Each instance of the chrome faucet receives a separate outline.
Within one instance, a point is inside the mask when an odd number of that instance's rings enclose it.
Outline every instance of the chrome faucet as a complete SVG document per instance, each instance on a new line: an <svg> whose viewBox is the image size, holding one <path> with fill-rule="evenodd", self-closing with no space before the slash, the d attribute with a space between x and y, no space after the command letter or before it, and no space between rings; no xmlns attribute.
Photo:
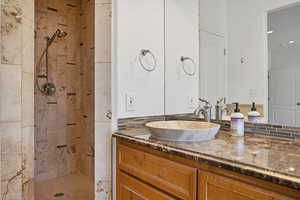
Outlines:
<svg viewBox="0 0 300 200"><path fill-rule="evenodd" d="M202 107L200 103L199 106L195 109L194 114L195 115L199 118L200 118L202 114L204 117L204 121L209 122L211 121L211 112L212 106L209 101L205 100L206 99L199 98L199 101L204 103L206 104Z"/></svg>
<svg viewBox="0 0 300 200"><path fill-rule="evenodd" d="M223 115L228 112L228 110L226 106L226 98L224 97L222 98L221 99L217 101L217 103L215 107L215 116L216 120L222 120Z"/></svg>

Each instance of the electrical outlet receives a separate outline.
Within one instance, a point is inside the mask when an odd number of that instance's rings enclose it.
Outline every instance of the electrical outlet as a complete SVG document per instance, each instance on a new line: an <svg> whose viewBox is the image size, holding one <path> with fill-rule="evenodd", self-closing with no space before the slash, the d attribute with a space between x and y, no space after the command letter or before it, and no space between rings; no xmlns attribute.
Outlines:
<svg viewBox="0 0 300 200"><path fill-rule="evenodd" d="M131 93L127 93L126 96L126 111L129 112L135 111L136 107L136 99L135 95Z"/></svg>

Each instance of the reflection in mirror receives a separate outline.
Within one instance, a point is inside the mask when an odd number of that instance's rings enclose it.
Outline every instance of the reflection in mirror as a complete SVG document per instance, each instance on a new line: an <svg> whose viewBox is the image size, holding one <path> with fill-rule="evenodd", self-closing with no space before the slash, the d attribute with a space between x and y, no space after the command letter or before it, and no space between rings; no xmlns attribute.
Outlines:
<svg viewBox="0 0 300 200"><path fill-rule="evenodd" d="M300 43L300 1L291 1L277 2L273 0L265 0L261 1L253 0L247 0L243 1L237 0L200 0L200 59L199 63L200 67L200 73L199 96L210 101L211 104L216 105L218 100L225 97L227 103L221 107L224 109L222 120L230 120L230 116L234 109L233 102L238 102L240 107L241 113L244 114L246 121L254 101L256 105L256 110L261 116L258 122L262 123L269 122L275 124L280 124L296 126L300 126L300 91ZM212 118L219 118L220 112L219 106L215 109L212 109Z"/></svg>
<svg viewBox="0 0 300 200"><path fill-rule="evenodd" d="M275 123L300 126L300 67L299 69L300 61L300 9L300 5L295 5L293 6L273 11L268 14L268 35L269 69L269 120L271 123Z"/></svg>

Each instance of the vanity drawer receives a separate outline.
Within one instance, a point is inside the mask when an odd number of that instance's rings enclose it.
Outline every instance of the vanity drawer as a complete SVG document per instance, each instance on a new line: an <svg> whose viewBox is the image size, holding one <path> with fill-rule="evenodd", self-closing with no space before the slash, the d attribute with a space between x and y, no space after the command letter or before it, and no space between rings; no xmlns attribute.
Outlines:
<svg viewBox="0 0 300 200"><path fill-rule="evenodd" d="M197 169L154 155L119 144L118 147L118 168L158 188L181 199L192 200L196 200L197 180Z"/></svg>
<svg viewBox="0 0 300 200"><path fill-rule="evenodd" d="M117 175L118 179L117 200L169 200L174 200L176 199L168 195L152 187L125 174L121 172L118 172Z"/></svg>

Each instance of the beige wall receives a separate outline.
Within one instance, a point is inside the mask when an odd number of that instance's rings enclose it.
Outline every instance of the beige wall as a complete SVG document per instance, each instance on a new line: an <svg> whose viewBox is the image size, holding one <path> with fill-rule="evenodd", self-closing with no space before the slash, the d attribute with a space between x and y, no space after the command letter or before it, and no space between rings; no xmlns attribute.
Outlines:
<svg viewBox="0 0 300 200"><path fill-rule="evenodd" d="M1 176L1 200L33 199L33 179L34 139L34 58L34 0L1 0L1 45L0 84L0 126L1 148L1 164L0 168Z"/></svg>

